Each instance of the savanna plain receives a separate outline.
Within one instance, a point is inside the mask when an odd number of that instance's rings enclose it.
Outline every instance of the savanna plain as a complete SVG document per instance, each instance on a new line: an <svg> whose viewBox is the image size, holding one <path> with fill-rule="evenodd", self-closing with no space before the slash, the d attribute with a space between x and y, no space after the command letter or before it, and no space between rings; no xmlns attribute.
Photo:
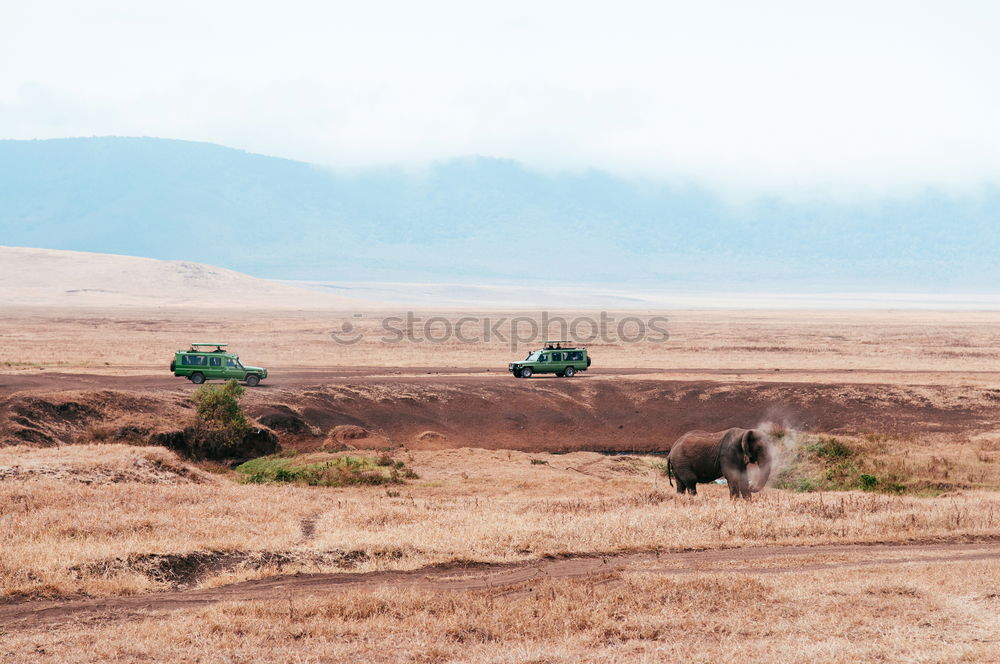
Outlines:
<svg viewBox="0 0 1000 664"><path fill-rule="evenodd" d="M595 364L582 376L517 380L505 368L538 341L511 345L511 339L386 342L381 320L398 312L240 311L19 307L0 316L0 661L363 662L714 662L736 658L762 662L997 662L1000 648L1000 314L990 312L618 311L617 317L666 316L667 340L629 342L611 336L588 344ZM758 427L769 433L779 460L767 486L750 501L732 501L725 485L703 485L696 496L678 496L666 472L664 453L685 430ZM228 341L247 363L269 367L271 376L237 397L247 431L214 447L194 386L166 371L173 353L193 341ZM534 312L426 312L432 334L465 318L535 317ZM339 344L346 320L360 341Z"/></svg>

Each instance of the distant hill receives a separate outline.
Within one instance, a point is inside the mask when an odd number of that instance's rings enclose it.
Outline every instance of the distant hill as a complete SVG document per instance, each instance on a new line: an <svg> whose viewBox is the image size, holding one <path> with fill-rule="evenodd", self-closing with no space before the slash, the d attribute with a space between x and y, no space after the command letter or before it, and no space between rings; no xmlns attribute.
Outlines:
<svg viewBox="0 0 1000 664"><path fill-rule="evenodd" d="M209 144L150 138L83 138L36 141L0 141L0 244L122 254L219 265L261 277L333 281L515 282L615 285L688 290L995 290L1000 282L1000 191L991 187L962 199L928 191L908 198L852 203L792 203L772 198L733 208L707 190L616 178L600 172L548 175L502 159L468 158L434 164L418 172L384 168L346 175L298 162L258 155Z"/></svg>
<svg viewBox="0 0 1000 664"><path fill-rule="evenodd" d="M356 307L364 302L330 294L324 294L276 283L208 265L184 261L169 261L114 255L68 251L0 246L0 299L5 305L60 306L113 306L146 305L206 310L263 308Z"/></svg>

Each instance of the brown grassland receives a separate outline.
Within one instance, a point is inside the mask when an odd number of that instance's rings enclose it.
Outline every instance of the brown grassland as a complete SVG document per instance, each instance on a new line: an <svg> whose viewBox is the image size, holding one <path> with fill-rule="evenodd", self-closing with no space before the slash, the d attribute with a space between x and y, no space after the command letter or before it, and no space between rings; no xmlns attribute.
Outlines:
<svg viewBox="0 0 1000 664"><path fill-rule="evenodd" d="M503 370L509 361L520 358L547 335L543 333L511 350L511 319L525 317L540 321L540 311L419 311L413 337L422 341L387 344L382 321L386 316L405 317L404 310L227 311L143 309L57 310L21 306L7 308L0 317L0 370L96 371L102 373L160 373L174 351L195 340L228 341L247 361L270 367L374 367L399 368L450 367ZM1000 312L843 311L645 311L610 312L616 322L628 317L666 316L667 343L622 343L617 340L616 324L608 325L609 341L597 339L587 344L604 368L664 369L676 376L724 375L729 381L753 373L796 371L773 378L807 380L832 374L843 380L846 373L852 382L929 382L996 383L1000 370ZM426 341L426 332L443 337L446 325L453 327L465 316L479 320L462 326L463 335L477 343L463 344L453 335L441 343ZM329 333L341 330L346 321L362 339L356 344L334 343ZM581 316L599 321L600 311L553 312L569 322ZM503 337L484 338L482 321L508 321L498 327ZM549 335L561 335L559 324L550 325ZM524 322L517 329L527 337L531 326ZM584 323L576 329L585 336L590 328ZM425 327L434 316L449 320L436 322ZM637 327L626 326L627 334L637 334Z"/></svg>
<svg viewBox="0 0 1000 664"><path fill-rule="evenodd" d="M468 449L402 453L419 478L401 486L332 489L294 485L242 484L226 475L212 475L190 468L163 450L108 445L24 451L14 447L0 451L0 469L20 466L20 480L0 482L4 550L0 551L0 589L7 596L38 597L94 596L150 592L178 585L218 585L280 572L405 569L456 561L515 562L548 556L784 544L816 544L988 538L1000 534L1000 494L975 490L928 498L857 492L802 493L768 490L750 504L731 503L723 487L705 487L696 499L678 497L649 457L606 457L593 453L554 455ZM159 474L136 482L139 468L159 468ZM149 559L149 553L170 554L173 560Z"/></svg>
<svg viewBox="0 0 1000 664"><path fill-rule="evenodd" d="M819 571L793 570L784 574L711 572L671 578L640 569L580 579L540 581L509 588L463 592L402 588L353 589L320 597L286 597L263 601L225 603L172 615L110 623L73 623L48 633L22 632L7 637L0 649L0 662L170 661L212 663L277 661L288 662L469 662L478 663L675 662L709 663L737 659L762 663L945 662L996 662L1000 629L1000 568L994 560L921 563Z"/></svg>
<svg viewBox="0 0 1000 664"><path fill-rule="evenodd" d="M1000 378L1000 313L870 312L703 312L671 313L669 344L591 344L606 374L523 384L556 399L574 393L564 383L594 391L587 408L600 407L601 382L633 380L612 370L641 369L644 380L739 382L781 380L844 388L840 418L867 407L866 422L886 421L884 430L783 432L781 472L750 502L732 502L724 486L701 486L697 497L678 496L663 473L661 455L532 452L447 445L316 452L331 433L310 420L313 431L286 438L287 458L311 461L380 454L379 467L405 469L397 483L313 487L300 480L252 482L231 464L192 461L138 439L130 445L104 441L100 420L62 422L73 444L0 446L0 662L178 661L183 662L716 662L738 658L762 662L997 662L1000 656L1000 424L990 409ZM410 372L418 378L428 366L500 372L514 355L505 344L382 344L371 334L354 347L335 344L327 335L347 314L236 312L214 321L204 312L182 320L172 312L56 311L23 308L0 315L0 406L35 397L28 377L51 376L47 391L67 374L90 374L108 382L164 373L172 351L197 338L233 342L246 361L270 367L278 381L283 367L369 366L372 373ZM933 407L900 424L876 397L882 383ZM150 386L126 406L146 425L145 404L185 401L188 386ZM294 389L279 387L247 395L254 408ZM392 383L383 383L368 403L392 407ZM362 329L375 333L377 315L364 313ZM78 406L98 392L72 392ZM946 412L947 428L931 419ZM947 399L930 391L947 385Z"/></svg>

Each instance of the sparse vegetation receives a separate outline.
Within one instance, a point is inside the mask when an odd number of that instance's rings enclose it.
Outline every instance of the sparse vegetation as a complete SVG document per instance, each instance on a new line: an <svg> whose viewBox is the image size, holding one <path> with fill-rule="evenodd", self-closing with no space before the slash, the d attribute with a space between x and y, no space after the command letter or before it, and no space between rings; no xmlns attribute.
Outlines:
<svg viewBox="0 0 1000 664"><path fill-rule="evenodd" d="M236 468L237 472L243 474L246 482L259 484L269 482L302 484L312 486L341 487L357 485L378 485L400 483L418 476L401 461L396 461L385 455L376 458L364 456L317 453L302 455L291 453L282 453L247 461Z"/></svg>
<svg viewBox="0 0 1000 664"><path fill-rule="evenodd" d="M986 476L984 471L971 468L972 459L963 464L963 472L958 472L957 461L935 453L933 448L919 458L914 451L915 446L911 441L899 440L880 434L868 434L850 439L828 436L811 437L804 434L798 434L783 447L783 464L775 482L777 488L805 491L829 490L840 491L858 490L894 494L934 495L954 489L983 487L982 481ZM958 450L964 458L969 450Z"/></svg>

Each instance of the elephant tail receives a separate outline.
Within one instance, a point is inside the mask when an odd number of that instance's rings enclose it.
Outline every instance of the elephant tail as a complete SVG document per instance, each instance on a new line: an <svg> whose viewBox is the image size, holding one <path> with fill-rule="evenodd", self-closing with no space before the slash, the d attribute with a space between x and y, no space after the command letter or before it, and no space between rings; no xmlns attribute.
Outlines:
<svg viewBox="0 0 1000 664"><path fill-rule="evenodd" d="M673 477L672 464L670 459L668 456L667 463L667 473L668 481L670 486L674 486L672 479Z"/></svg>

